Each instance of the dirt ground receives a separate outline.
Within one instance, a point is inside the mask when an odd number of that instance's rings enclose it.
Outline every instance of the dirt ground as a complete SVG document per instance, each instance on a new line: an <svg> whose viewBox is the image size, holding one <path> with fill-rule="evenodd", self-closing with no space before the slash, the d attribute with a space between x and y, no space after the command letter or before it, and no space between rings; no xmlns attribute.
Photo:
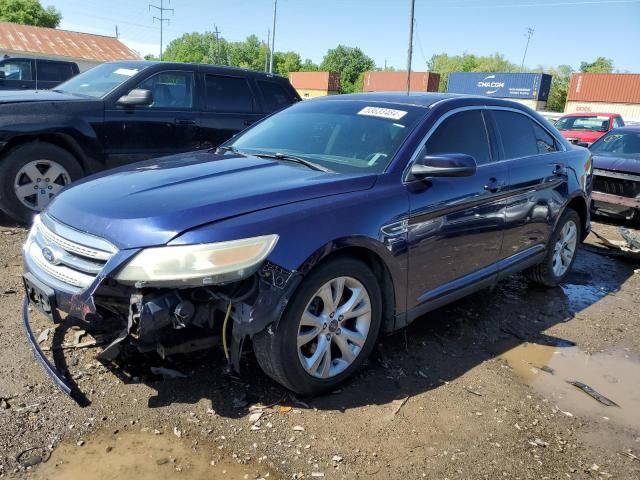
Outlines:
<svg viewBox="0 0 640 480"><path fill-rule="evenodd" d="M71 374L91 403L83 408L59 391L34 359L19 319L22 299L20 248L27 232L0 219L0 477L67 479L129 478L146 479L342 478L349 479L485 479L640 478L640 264L600 254L595 246L582 247L573 273L560 289L541 289L519 276L430 314L397 334L381 339L377 350L361 375L331 395L310 399L296 398L261 374L254 360L248 358L243 379L227 375L222 351L164 362L152 357L140 358L140 366L122 370L107 369L95 360L96 348L62 349ZM64 338L87 343L81 332L66 323L41 340L44 347ZM182 372L187 378L167 378L151 373L150 366L161 366ZM35 335L51 325L34 313ZM614 237L616 228L596 223L595 230ZM600 402L568 381L591 386Z"/></svg>

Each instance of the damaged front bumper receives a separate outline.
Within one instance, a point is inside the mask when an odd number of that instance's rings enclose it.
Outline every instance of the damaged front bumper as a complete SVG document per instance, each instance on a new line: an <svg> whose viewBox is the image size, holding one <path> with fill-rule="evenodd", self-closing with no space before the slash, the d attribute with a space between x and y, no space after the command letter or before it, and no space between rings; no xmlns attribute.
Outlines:
<svg viewBox="0 0 640 480"><path fill-rule="evenodd" d="M24 279L26 295L22 313L25 332L37 358L54 381L66 394L79 397L73 381L64 376L61 370L51 363L38 344L30 325L29 303L41 311L54 323L62 322L61 313L84 322L88 330L109 328L115 339L97 357L103 361L114 361L126 345L143 352L156 351L161 357L208 348L223 336L230 341L228 357L234 368L239 372L243 341L279 321L290 298L301 279L300 273L288 271L267 261L251 276L235 283L194 287L137 287L123 285L114 280L114 273L140 250L112 250L85 234L58 227L54 220L46 218L32 229L24 248Z"/></svg>
<svg viewBox="0 0 640 480"><path fill-rule="evenodd" d="M635 217L640 209L640 175L614 171L594 169L594 189L592 193L593 207L596 212L611 216L622 217L629 219Z"/></svg>

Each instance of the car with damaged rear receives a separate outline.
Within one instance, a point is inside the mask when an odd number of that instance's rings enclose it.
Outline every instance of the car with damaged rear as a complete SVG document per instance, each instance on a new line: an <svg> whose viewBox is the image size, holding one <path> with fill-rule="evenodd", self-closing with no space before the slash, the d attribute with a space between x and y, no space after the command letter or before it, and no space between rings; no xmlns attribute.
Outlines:
<svg viewBox="0 0 640 480"><path fill-rule="evenodd" d="M98 356L106 363L128 352L155 352L164 357L221 344L231 367L240 370L244 353L252 349L262 370L280 384L300 394L311 395L330 390L354 375L365 362L379 336L398 330L437 307L494 284L503 277L524 270L533 281L551 287L559 285L571 269L579 245L590 229L591 156L587 149L570 145L553 126L527 107L501 99L434 94L379 94L328 97L299 103L257 123L212 152L197 152L143 162L84 179L61 193L35 221L24 247L24 325L34 351L54 380L67 392L75 392L73 383L41 352L30 326L29 302L56 323L71 317L89 329L111 330L114 339Z"/></svg>
<svg viewBox="0 0 640 480"><path fill-rule="evenodd" d="M594 168L594 180L592 208L594 212L606 216L628 220L640 221L640 126L628 126L611 131L601 138L590 147L593 156Z"/></svg>

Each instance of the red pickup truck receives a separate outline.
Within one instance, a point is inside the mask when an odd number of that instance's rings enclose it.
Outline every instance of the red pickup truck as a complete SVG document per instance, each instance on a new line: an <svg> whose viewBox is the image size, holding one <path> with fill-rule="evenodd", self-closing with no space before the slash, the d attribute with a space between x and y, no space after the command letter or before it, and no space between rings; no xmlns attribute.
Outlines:
<svg viewBox="0 0 640 480"><path fill-rule="evenodd" d="M626 125L619 114L603 113L572 113L561 117L555 125L556 127L567 140L573 143L585 143L589 146L610 130Z"/></svg>

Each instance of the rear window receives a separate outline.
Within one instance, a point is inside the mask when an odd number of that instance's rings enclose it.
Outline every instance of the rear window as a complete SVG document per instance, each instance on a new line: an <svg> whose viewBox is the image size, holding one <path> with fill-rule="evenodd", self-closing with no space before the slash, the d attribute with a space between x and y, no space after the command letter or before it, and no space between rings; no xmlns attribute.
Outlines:
<svg viewBox="0 0 640 480"><path fill-rule="evenodd" d="M610 118L603 116L597 116L591 115L589 116L569 116L560 118L556 124L556 127L560 130L576 130L587 131L604 132L609 130Z"/></svg>
<svg viewBox="0 0 640 480"><path fill-rule="evenodd" d="M66 80L73 76L73 71L71 65L62 63L58 63L43 61L37 61L37 68L38 80L43 81L54 81L61 82Z"/></svg>
<svg viewBox="0 0 640 480"><path fill-rule="evenodd" d="M517 158L535 155L546 148L539 144L535 134L532 121L525 115L508 111L502 111L498 110L493 112L500 134L504 150L505 159Z"/></svg>
<svg viewBox="0 0 640 480"><path fill-rule="evenodd" d="M257 84L262 94L265 110L267 112L271 113L287 106L294 102L294 99L291 94L282 86L274 82L258 80Z"/></svg>
<svg viewBox="0 0 640 480"><path fill-rule="evenodd" d="M206 75L206 102L205 107L207 111L227 113L246 113L253 112L254 108L253 96L246 78L215 75Z"/></svg>

